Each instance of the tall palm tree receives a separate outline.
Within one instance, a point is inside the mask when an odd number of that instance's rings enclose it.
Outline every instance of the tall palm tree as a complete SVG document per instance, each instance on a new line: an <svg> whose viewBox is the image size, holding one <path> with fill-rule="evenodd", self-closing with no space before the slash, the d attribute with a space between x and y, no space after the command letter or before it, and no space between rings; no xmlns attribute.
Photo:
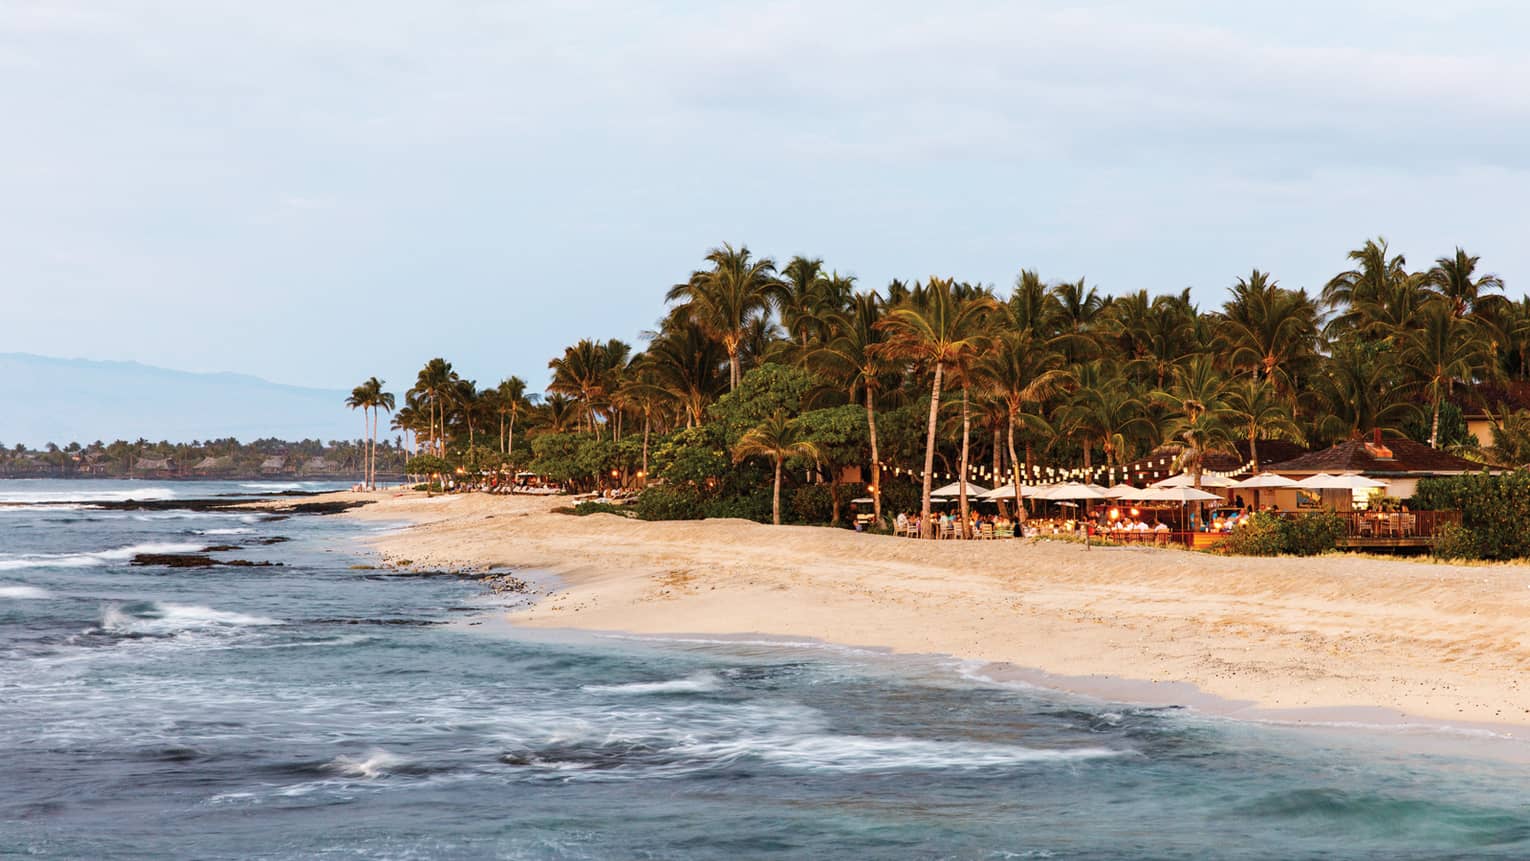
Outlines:
<svg viewBox="0 0 1530 861"><path fill-rule="evenodd" d="M809 349L809 338L815 328L825 295L826 280L822 258L809 259L799 255L793 258L781 270L781 277L771 290L771 297L777 306L782 325L799 350L799 361L806 362Z"/></svg>
<svg viewBox="0 0 1530 861"><path fill-rule="evenodd" d="M448 361L438 357L428 361L418 374L415 386L410 390L425 400L428 411L428 438L435 454L443 457L445 453L445 424L446 412L457 390L458 376Z"/></svg>
<svg viewBox="0 0 1530 861"><path fill-rule="evenodd" d="M772 461L774 473L772 523L780 526L780 496L783 461L791 457L804 457L818 459L819 452L815 444L805 437L799 425L787 418L784 412L777 411L759 425L744 433L732 449L735 464L750 456L764 456Z"/></svg>
<svg viewBox="0 0 1530 861"><path fill-rule="evenodd" d="M1264 272L1254 269L1247 278L1240 278L1231 289L1232 297L1223 305L1221 321L1222 336L1229 350L1228 361L1232 367L1251 370L1257 378L1272 380L1281 391L1289 394L1294 392L1293 374L1295 366L1314 357L1316 353L1320 314L1316 302L1303 290L1292 291L1282 288Z"/></svg>
<svg viewBox="0 0 1530 861"><path fill-rule="evenodd" d="M1278 394L1269 378L1245 377L1227 387L1224 397L1229 422L1241 429L1249 446L1252 471L1257 474L1261 468L1257 442L1261 439L1279 439L1300 442L1304 439L1301 430L1293 417L1290 404Z"/></svg>
<svg viewBox="0 0 1530 861"><path fill-rule="evenodd" d="M365 440L371 437L371 421L369 412L371 403L371 394L366 383L354 387L344 404L352 410L360 409L363 413L364 427L363 443L365 446ZM363 485L370 484L370 474L363 464Z"/></svg>
<svg viewBox="0 0 1530 861"><path fill-rule="evenodd" d="M644 362L650 383L664 391L678 406L687 426L695 427L703 421L707 406L723 393L727 379L722 369L728 365L729 358L720 343L709 338L697 323L672 316L664 321L659 331L646 333L650 340L646 350Z"/></svg>
<svg viewBox="0 0 1530 861"><path fill-rule="evenodd" d="M495 406L501 420L501 452L507 455L513 454L513 447L515 424L519 416L525 412L531 405L526 392L527 382L518 376L511 376L501 381L495 390L497 394Z"/></svg>
<svg viewBox="0 0 1530 861"><path fill-rule="evenodd" d="M829 329L835 333L834 337L814 355L813 367L843 385L852 404L860 396L866 407L871 462L869 472L873 504L873 515L877 525L882 523L882 487L879 445L876 421L876 398L886 374L885 364L876 347L884 340L883 330L877 326L885 313L881 297L873 292L854 296L849 313L835 313L826 318Z"/></svg>
<svg viewBox="0 0 1530 861"><path fill-rule="evenodd" d="M1201 489L1205 455L1214 451L1226 451L1232 449L1232 435L1227 423L1234 415L1226 402L1226 379L1208 357L1197 356L1175 370L1174 380L1168 391L1156 391L1153 398L1171 410L1165 445L1178 452L1181 470L1192 473L1195 489Z"/></svg>
<svg viewBox="0 0 1530 861"><path fill-rule="evenodd" d="M603 343L582 339L576 344L565 349L564 356L549 361L549 367L554 373L547 390L576 399L583 405L586 428L599 436L600 428L596 420L598 411L609 406L607 400L615 385L615 378L628 361L630 347L622 341L614 339Z"/></svg>
<svg viewBox="0 0 1530 861"><path fill-rule="evenodd" d="M1491 308L1500 306L1507 301L1500 294L1504 289L1504 282L1499 276L1492 274L1476 274L1480 258L1457 247L1453 256L1438 258L1426 277L1428 286L1432 291L1447 301L1452 314L1458 317L1479 316Z"/></svg>
<svg viewBox="0 0 1530 861"><path fill-rule="evenodd" d="M1034 428L1045 425L1039 418L1026 412L1026 406L1037 404L1052 396L1074 381L1074 376L1062 367L1063 355L1039 343L1033 331L1021 329L1002 331L975 369L979 384L983 391L1001 405L1007 424L1007 445L1018 513L1023 517L1024 509L1021 503L1021 472L1015 446L1015 430L1017 424ZM996 483L1001 472L996 467L995 478Z"/></svg>
<svg viewBox="0 0 1530 861"><path fill-rule="evenodd" d="M1099 294L1097 288L1087 287L1084 279L1080 278L1077 282L1063 282L1051 287L1051 294L1055 302L1052 307L1055 314L1055 325L1058 331L1056 346L1063 352L1070 364L1079 363L1095 357L1099 351L1093 332L1097 320L1109 304L1108 300Z"/></svg>
<svg viewBox="0 0 1530 861"><path fill-rule="evenodd" d="M1329 321L1328 330L1336 334L1352 330L1362 321L1356 313L1357 307L1395 290L1399 283L1409 278L1404 255L1390 255L1388 244L1384 236L1373 240L1367 240L1363 246L1348 253L1347 258L1356 264L1354 268L1339 274L1326 283L1321 293L1321 299L1329 309L1339 312Z"/></svg>
<svg viewBox="0 0 1530 861"><path fill-rule="evenodd" d="M720 342L727 353L730 367L729 390L736 388L741 377L740 353L750 321L768 313L771 294L777 283L775 263L771 258L752 259L747 245L736 249L727 243L709 252L705 259L712 264L711 268L695 271L687 282L673 286L666 295L667 302L683 302L677 309L685 318L695 322L712 338Z"/></svg>
<svg viewBox="0 0 1530 861"><path fill-rule="evenodd" d="M940 400L946 371L967 367L989 343L989 318L999 307L991 296L981 295L965 301L958 299L952 279L931 278L919 302L914 299L889 311L875 326L886 333L887 340L873 347L874 354L884 358L908 360L931 370L932 381L922 484L922 529L927 537L932 536L931 505L931 486ZM967 440L964 433L961 479L962 518L966 521Z"/></svg>
<svg viewBox="0 0 1530 861"><path fill-rule="evenodd" d="M1401 354L1404 365L1415 375L1430 398L1432 414L1430 428L1429 444L1433 449L1438 447L1441 404L1456 382L1470 381L1480 369L1485 369L1490 348L1479 325L1471 318L1457 316L1453 305L1448 299L1438 298L1426 303L1416 318L1415 327L1402 333Z"/></svg>
<svg viewBox="0 0 1530 861"><path fill-rule="evenodd" d="M366 383L370 400L370 407L373 413L372 432L370 443L369 466L368 472L369 476L368 487L375 490L376 484L376 441L378 425L380 420L379 410L392 413L396 405L395 394L383 390L385 383L373 375Z"/></svg>
<svg viewBox="0 0 1530 861"><path fill-rule="evenodd" d="M1315 421L1312 436L1328 440L1354 438L1374 430L1396 430L1417 417L1419 412L1410 399L1416 384L1404 380L1396 352L1373 342L1345 339L1336 343L1320 375L1315 378Z"/></svg>

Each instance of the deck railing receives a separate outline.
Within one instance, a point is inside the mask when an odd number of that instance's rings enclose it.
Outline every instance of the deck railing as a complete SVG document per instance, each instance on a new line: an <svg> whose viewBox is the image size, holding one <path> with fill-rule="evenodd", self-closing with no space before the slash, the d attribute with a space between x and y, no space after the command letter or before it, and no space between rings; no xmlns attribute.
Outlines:
<svg viewBox="0 0 1530 861"><path fill-rule="evenodd" d="M1364 512L1339 512L1346 524L1346 537L1352 539L1377 539L1434 538L1441 526L1448 524L1457 525L1461 524L1461 513L1457 511Z"/></svg>

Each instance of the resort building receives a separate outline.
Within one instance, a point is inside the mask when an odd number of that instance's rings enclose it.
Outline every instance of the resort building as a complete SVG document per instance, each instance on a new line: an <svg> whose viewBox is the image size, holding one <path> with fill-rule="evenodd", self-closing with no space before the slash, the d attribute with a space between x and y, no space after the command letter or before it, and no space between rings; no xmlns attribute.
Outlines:
<svg viewBox="0 0 1530 861"><path fill-rule="evenodd" d="M1419 479L1457 475L1482 471L1486 466L1405 438L1381 439L1378 434L1367 440L1353 440L1337 444L1327 449L1307 454L1270 466L1267 471L1298 480L1322 473L1337 475L1359 475L1386 483L1385 496L1403 500L1413 497ZM1325 501L1297 498L1298 491L1283 489L1277 492L1278 503L1285 507L1288 501L1292 508L1316 508ZM1328 507L1349 508L1347 504L1333 505L1334 500L1327 500Z"/></svg>

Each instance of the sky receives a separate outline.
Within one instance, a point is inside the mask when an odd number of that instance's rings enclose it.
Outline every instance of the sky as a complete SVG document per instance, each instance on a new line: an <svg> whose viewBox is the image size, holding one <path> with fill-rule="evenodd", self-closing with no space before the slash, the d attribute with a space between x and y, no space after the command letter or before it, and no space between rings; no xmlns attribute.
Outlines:
<svg viewBox="0 0 1530 861"><path fill-rule="evenodd" d="M1513 2L1060 3L744 2L293 2L6 0L0 21L0 351L139 362L191 371L238 371L289 384L346 388L375 373L401 392L424 361L439 354L484 386L512 373L545 385L547 360L580 337L639 339L662 316L664 291L699 266L708 249L728 241L782 261L804 253L872 288L936 274L1008 288L1022 266L1053 280L1086 278L1107 293L1190 290L1203 307L1215 307L1238 276L1260 267L1289 287L1319 288L1368 237L1383 236L1418 267L1463 245L1519 297L1530 283L1530 9Z"/></svg>

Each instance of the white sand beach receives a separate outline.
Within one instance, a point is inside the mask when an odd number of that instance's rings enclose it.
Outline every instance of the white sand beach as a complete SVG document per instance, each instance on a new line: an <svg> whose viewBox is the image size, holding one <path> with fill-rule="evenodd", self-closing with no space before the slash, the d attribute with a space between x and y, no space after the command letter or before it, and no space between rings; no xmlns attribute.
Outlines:
<svg viewBox="0 0 1530 861"><path fill-rule="evenodd" d="M1370 707L1395 715L1459 722L1530 724L1530 566L1465 566L1335 555L1309 559L1247 559L1146 547L1094 548L1048 541L930 542L811 527L774 527L736 520L648 523L606 514L578 517L551 512L567 499L377 493L377 503L347 515L380 520L412 520L416 525L376 541L384 559L423 568L495 566L545 570L561 576L566 588L510 619L515 625L615 630L645 634L766 634L1004 663L1062 677L1095 677L1193 685L1206 694L1267 709Z"/></svg>

